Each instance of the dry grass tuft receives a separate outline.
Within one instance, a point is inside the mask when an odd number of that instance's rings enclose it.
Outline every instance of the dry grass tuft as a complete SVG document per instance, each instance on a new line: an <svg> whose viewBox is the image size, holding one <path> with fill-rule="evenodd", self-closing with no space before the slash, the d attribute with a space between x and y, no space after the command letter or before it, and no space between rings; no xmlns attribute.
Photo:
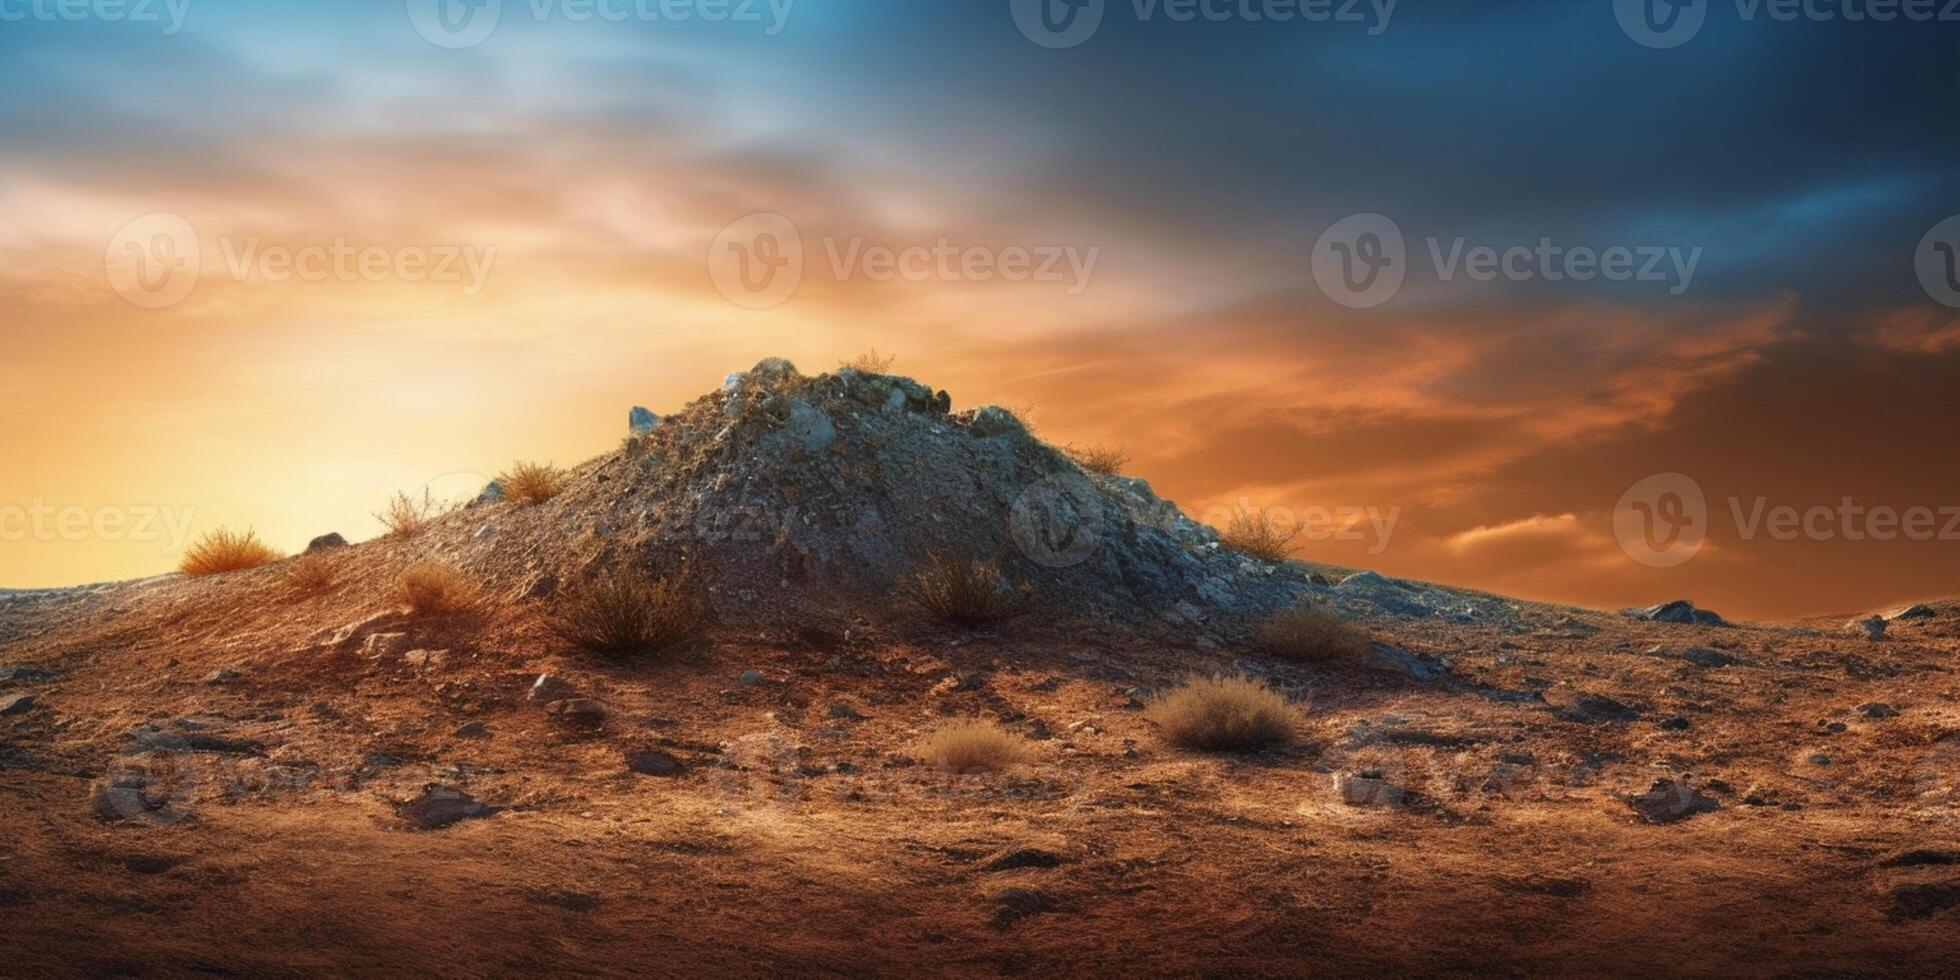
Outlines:
<svg viewBox="0 0 1960 980"><path fill-rule="evenodd" d="M417 615L445 615L462 612L473 608L480 599L476 589L460 572L451 567L434 562L420 562L406 569L397 580L394 593L397 601L407 606Z"/></svg>
<svg viewBox="0 0 1960 980"><path fill-rule="evenodd" d="M1258 630L1259 647L1274 656L1294 663L1324 663L1357 661L1367 656L1373 645L1368 634L1330 609L1310 604L1303 604L1272 616Z"/></svg>
<svg viewBox="0 0 1960 980"><path fill-rule="evenodd" d="M187 549L179 569L186 575L198 577L250 569L278 560L283 556L260 541L250 529L242 533L235 533L221 527L205 535Z"/></svg>
<svg viewBox="0 0 1960 980"><path fill-rule="evenodd" d="M1131 458L1128 454L1119 448L1099 446L1091 446L1079 447L1071 445L1065 451L1066 455L1084 470L1104 475L1118 475Z"/></svg>
<svg viewBox="0 0 1960 980"><path fill-rule="evenodd" d="M882 375L887 374L896 361L896 355L881 355L874 347L841 365L862 373Z"/></svg>
<svg viewBox="0 0 1960 980"><path fill-rule="evenodd" d="M1206 751L1236 751L1289 742L1297 715L1285 698L1259 682L1242 676L1193 679L1157 699L1146 709L1145 717L1159 725L1174 744Z"/></svg>
<svg viewBox="0 0 1960 980"><path fill-rule="evenodd" d="M541 504L555 497L565 488L566 476L562 470L548 464L518 462L507 471L496 478L503 490L505 498L527 506Z"/></svg>
<svg viewBox="0 0 1960 980"><path fill-rule="evenodd" d="M996 561L963 561L939 554L932 558L926 569L899 583L899 593L939 620L967 627L981 626L1001 619L1011 610L1011 595Z"/></svg>
<svg viewBox="0 0 1960 980"><path fill-rule="evenodd" d="M405 493L399 492L391 499L386 509L373 515L385 528L387 536L393 538L410 538L421 534L433 521L447 513L448 508L434 499L429 490L425 489L420 499L411 497Z"/></svg>
<svg viewBox="0 0 1960 980"><path fill-rule="evenodd" d="M634 567L609 572L568 591L546 617L547 626L562 638L584 650L611 657L645 656L661 653L698 635L705 611L698 588L689 572L653 579Z"/></svg>
<svg viewBox="0 0 1960 980"><path fill-rule="evenodd" d="M310 596L324 593L334 588L339 576L339 562L328 552L317 552L303 555L294 560L286 576L286 584L293 593L300 596Z"/></svg>
<svg viewBox="0 0 1960 980"><path fill-rule="evenodd" d="M1268 562L1281 562L1290 557L1295 550L1292 543L1301 531L1297 527L1289 532L1282 532L1269 520L1245 510L1236 511L1227 527L1221 533L1221 541L1225 546Z"/></svg>
<svg viewBox="0 0 1960 980"><path fill-rule="evenodd" d="M938 768L962 773L999 771L1030 760L1032 753L1024 738L1003 729L991 719L967 718L946 722L921 739L914 750L920 757Z"/></svg>

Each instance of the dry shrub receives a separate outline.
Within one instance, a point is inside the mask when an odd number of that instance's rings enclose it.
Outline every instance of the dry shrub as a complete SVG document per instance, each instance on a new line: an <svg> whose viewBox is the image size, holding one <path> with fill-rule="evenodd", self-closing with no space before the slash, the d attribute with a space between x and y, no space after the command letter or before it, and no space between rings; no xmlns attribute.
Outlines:
<svg viewBox="0 0 1960 980"><path fill-rule="evenodd" d="M974 628L1003 618L1011 609L1011 596L996 561L963 561L939 554L930 560L926 569L900 582L899 590L903 596L941 621Z"/></svg>
<svg viewBox="0 0 1960 980"><path fill-rule="evenodd" d="M920 740L915 749L919 756L934 766L956 772L989 772L1002 770L1028 761L1033 756L1024 738L1003 729L994 721L980 718L965 718L944 723Z"/></svg>
<svg viewBox="0 0 1960 980"><path fill-rule="evenodd" d="M396 581L395 594L397 601L407 606L417 615L446 615L468 610L476 604L479 595L474 587L460 572L449 566L434 562L420 562L406 569Z"/></svg>
<svg viewBox="0 0 1960 980"><path fill-rule="evenodd" d="M300 596L309 596L323 593L333 588L337 581L339 572L338 561L326 552L314 552L295 559L287 573L286 584L291 591Z"/></svg>
<svg viewBox="0 0 1960 980"><path fill-rule="evenodd" d="M1079 447L1071 445L1065 451L1069 458L1084 470L1105 475L1116 475L1121 473L1123 467L1130 461L1131 457L1119 448L1099 446L1091 446Z"/></svg>
<svg viewBox="0 0 1960 980"><path fill-rule="evenodd" d="M1173 743L1206 751L1228 751L1256 748L1290 741L1297 713L1281 695L1255 680L1238 676L1193 679L1157 699L1146 710L1145 717L1159 725Z"/></svg>
<svg viewBox="0 0 1960 980"><path fill-rule="evenodd" d="M196 577L212 575L254 568L281 559L281 555L260 541L250 529L242 533L236 533L221 527L205 535L187 549L179 569L187 575Z"/></svg>
<svg viewBox="0 0 1960 980"><path fill-rule="evenodd" d="M566 474L552 465L523 462L517 462L507 471L496 478L503 490L505 498L526 506L544 503L557 495L565 488Z"/></svg>
<svg viewBox="0 0 1960 980"><path fill-rule="evenodd" d="M610 571L566 592L546 617L547 626L563 639L588 651L612 657L659 654L699 634L705 609L692 575L686 572L654 580L635 567Z"/></svg>
<svg viewBox="0 0 1960 980"><path fill-rule="evenodd" d="M388 538L409 538L419 535L435 520L447 512L447 508L435 500L426 488L420 500L401 492L396 493L385 510L372 515L385 527Z"/></svg>
<svg viewBox="0 0 1960 980"><path fill-rule="evenodd" d="M895 362L896 356L881 355L874 347L843 364L843 366L865 374L887 374Z"/></svg>
<svg viewBox="0 0 1960 980"><path fill-rule="evenodd" d="M1372 641L1366 632L1345 620L1332 610L1317 605L1303 604L1274 615L1262 624L1258 632L1259 647L1274 656L1294 663L1320 663L1354 661L1364 658L1372 649Z"/></svg>
<svg viewBox="0 0 1960 980"><path fill-rule="evenodd" d="M1269 520L1245 510L1235 512L1228 525L1221 533L1221 541L1226 546L1268 562L1276 563L1286 560L1295 550L1292 543L1301 531L1297 527L1289 532L1282 532Z"/></svg>

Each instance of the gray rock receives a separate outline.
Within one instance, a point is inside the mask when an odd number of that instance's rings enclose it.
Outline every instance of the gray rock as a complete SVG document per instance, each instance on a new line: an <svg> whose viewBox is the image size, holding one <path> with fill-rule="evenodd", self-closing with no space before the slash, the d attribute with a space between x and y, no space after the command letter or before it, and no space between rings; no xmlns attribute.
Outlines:
<svg viewBox="0 0 1960 980"><path fill-rule="evenodd" d="M1622 610L1622 615L1636 619L1654 622L1716 626L1728 625L1727 621L1714 612L1698 609L1690 600L1682 599L1645 607L1635 607Z"/></svg>
<svg viewBox="0 0 1960 980"><path fill-rule="evenodd" d="M1660 729L1666 731L1685 731L1692 727L1690 720L1682 716L1674 716L1662 720L1657 724Z"/></svg>
<svg viewBox="0 0 1960 980"><path fill-rule="evenodd" d="M837 436L835 427L829 416L811 404L800 399L792 399L789 403L788 419L781 435L808 453L816 453L825 450L835 441Z"/></svg>
<svg viewBox="0 0 1960 980"><path fill-rule="evenodd" d="M1858 707L1858 711L1864 718L1879 719L1897 717L1898 711L1888 704L1877 702L1871 702Z"/></svg>
<svg viewBox="0 0 1960 980"><path fill-rule="evenodd" d="M472 502L471 506L481 506L493 504L500 502L504 499L504 488L500 481L491 480Z"/></svg>
<svg viewBox="0 0 1960 980"><path fill-rule="evenodd" d="M541 674L536 679L527 692L526 701L535 704L548 704L573 697L572 687L559 676L550 674Z"/></svg>
<svg viewBox="0 0 1960 980"><path fill-rule="evenodd" d="M629 412L629 433L636 438L642 438L652 433L661 424L661 417L646 408L641 406L634 406Z"/></svg>
<svg viewBox="0 0 1960 980"><path fill-rule="evenodd" d="M1607 696L1594 694L1579 694L1572 705L1558 713L1568 720L1590 723L1615 722L1630 722L1639 718L1640 713L1637 708Z"/></svg>
<svg viewBox="0 0 1960 980"><path fill-rule="evenodd" d="M1727 654L1706 647L1694 646L1684 651L1680 658L1699 667L1710 668L1721 668L1731 666L1738 662L1735 658Z"/></svg>
<svg viewBox="0 0 1960 980"><path fill-rule="evenodd" d="M656 749L628 750L624 756L625 764L630 771L644 775L660 777L671 777L681 775L685 768L681 760L667 752Z"/></svg>
<svg viewBox="0 0 1960 980"><path fill-rule="evenodd" d="M462 738L483 738L489 735L489 727L482 721L471 721L460 726L452 733L453 737Z"/></svg>
<svg viewBox="0 0 1960 980"><path fill-rule="evenodd" d="M1406 791L1388 780L1382 772L1371 770L1336 775L1334 781L1335 788L1345 805L1358 807L1399 806L1405 801Z"/></svg>
<svg viewBox="0 0 1960 980"><path fill-rule="evenodd" d="M23 714L37 706L38 702L35 696L31 694L20 693L0 698L0 716L11 716Z"/></svg>
<svg viewBox="0 0 1960 980"><path fill-rule="evenodd" d="M863 720L865 716L860 713L855 707L846 702L839 701L832 704L828 710L828 715L831 719L844 720Z"/></svg>
<svg viewBox="0 0 1960 980"><path fill-rule="evenodd" d="M755 687L764 683L765 677L759 670L749 669L742 672L736 680L739 685L745 687Z"/></svg>
<svg viewBox="0 0 1960 980"><path fill-rule="evenodd" d="M1656 780L1647 792L1627 798L1628 804L1642 820L1654 824L1669 824L1688 819L1696 815L1719 810L1719 802L1698 792L1684 779L1670 778Z"/></svg>
<svg viewBox="0 0 1960 980"><path fill-rule="evenodd" d="M1848 623L1845 628L1846 632L1858 633L1863 632L1870 640L1880 640L1885 638L1889 622L1884 616L1874 615Z"/></svg>
<svg viewBox="0 0 1960 980"><path fill-rule="evenodd" d="M999 406L989 405L975 409L968 424L971 432L983 438L1002 436L1025 439L1028 435L1025 425L1009 410Z"/></svg>
<svg viewBox="0 0 1960 980"><path fill-rule="evenodd" d="M1417 680L1430 681L1446 676L1450 670L1450 665L1441 659L1420 655L1383 643L1374 643L1366 661L1369 667L1382 671L1402 674Z"/></svg>
<svg viewBox="0 0 1960 980"><path fill-rule="evenodd" d="M208 685L217 686L229 684L237 680L241 675L236 671L226 668L220 668L212 671L203 677L202 682Z"/></svg>
<svg viewBox="0 0 1960 980"><path fill-rule="evenodd" d="M1927 603L1916 604L1885 614L1884 618L1891 621L1906 619L1931 618L1938 615L1937 611Z"/></svg>
<svg viewBox="0 0 1960 980"><path fill-rule="evenodd" d="M1001 853L988 860L982 869L987 872L999 872L1029 868L1046 869L1058 867L1064 863L1064 858L1052 852L1036 848L1014 848Z"/></svg>
<svg viewBox="0 0 1960 980"><path fill-rule="evenodd" d="M35 664L14 664L0 667L0 683L15 684L30 684L37 683L50 679L53 675L52 671Z"/></svg>
<svg viewBox="0 0 1960 980"><path fill-rule="evenodd" d="M602 726L609 716L609 710L601 702L588 698L569 698L552 702L546 711L554 721L573 727L584 728L596 728Z"/></svg>
<svg viewBox="0 0 1960 980"><path fill-rule="evenodd" d="M465 820L486 818L496 813L498 808L481 803L459 789L431 783L417 797L394 803L396 815L419 830L434 830L444 828Z"/></svg>
<svg viewBox="0 0 1960 980"><path fill-rule="evenodd" d="M339 549L348 547L348 541L340 534L336 532L316 537L310 541L304 553L310 554Z"/></svg>

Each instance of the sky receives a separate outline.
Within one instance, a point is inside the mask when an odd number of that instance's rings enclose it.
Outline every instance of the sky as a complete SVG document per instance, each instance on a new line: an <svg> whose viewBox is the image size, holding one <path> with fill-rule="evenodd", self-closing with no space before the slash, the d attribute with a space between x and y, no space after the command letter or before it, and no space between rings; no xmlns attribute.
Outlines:
<svg viewBox="0 0 1960 980"><path fill-rule="evenodd" d="M819 371L874 346L966 408L995 402L1026 413L1051 442L1121 446L1157 491L1208 521L1243 509L1294 526L1303 557L1540 599L1610 608L1687 597L1731 616L1766 618L1862 611L1960 591L1960 41L1960 23L1879 0L1706 0L1674 10L1630 0L1337 0L961 0L349 0L0 0L0 588L74 584L170 571L188 537L245 526L285 551L329 530L364 539L393 492L467 493L517 458L571 464L616 447L632 404L669 412L768 355Z"/></svg>

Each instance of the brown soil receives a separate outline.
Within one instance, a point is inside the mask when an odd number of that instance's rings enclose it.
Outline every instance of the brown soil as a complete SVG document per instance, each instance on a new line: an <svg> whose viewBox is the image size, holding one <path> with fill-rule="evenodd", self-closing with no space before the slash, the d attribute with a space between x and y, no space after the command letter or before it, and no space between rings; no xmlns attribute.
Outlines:
<svg viewBox="0 0 1960 980"><path fill-rule="evenodd" d="M1286 666L1229 643L1209 649L1037 609L979 633L945 631L888 608L766 633L726 627L662 663L604 664L569 651L539 625L543 599L502 600L475 614L420 620L396 613L333 642L341 629L385 610L391 577L417 556L413 541L349 548L337 590L300 600L287 595L280 566L195 581L174 577L36 602L0 602L0 666L40 665L52 676L0 682L0 699L29 692L35 703L0 719L0 975L657 973L1307 973L1346 971L1713 974L1936 973L1960 948L1960 712L1955 711L1960 612L1898 623L1882 642L1840 632L1841 621L1708 629L1519 603L1515 621L1484 624L1378 617L1366 624L1380 640L1451 661L1447 677L1423 681L1352 665ZM1166 746L1136 700L1192 672L1261 672L1303 709L1296 744L1251 756L1207 755ZM970 713L1048 735L1030 763L996 776L951 776L909 761L910 745L940 717ZM456 788L496 810L440 829L416 830L395 808L431 784ZM1627 800L1677 776L1720 806L1667 824L1641 820ZM578 729L525 696L541 672L610 709L598 730ZM677 775L640 775L624 762L634 750L660 750L685 766ZM120 779L148 802L98 815L91 793ZM1336 779L1378 769L1387 791L1351 806ZM1633 721L1587 720L1580 695L1611 697L1638 712ZM1679 657L1696 644L1739 661L1705 668ZM1890 704L1896 717L1866 717L1867 702Z"/></svg>

